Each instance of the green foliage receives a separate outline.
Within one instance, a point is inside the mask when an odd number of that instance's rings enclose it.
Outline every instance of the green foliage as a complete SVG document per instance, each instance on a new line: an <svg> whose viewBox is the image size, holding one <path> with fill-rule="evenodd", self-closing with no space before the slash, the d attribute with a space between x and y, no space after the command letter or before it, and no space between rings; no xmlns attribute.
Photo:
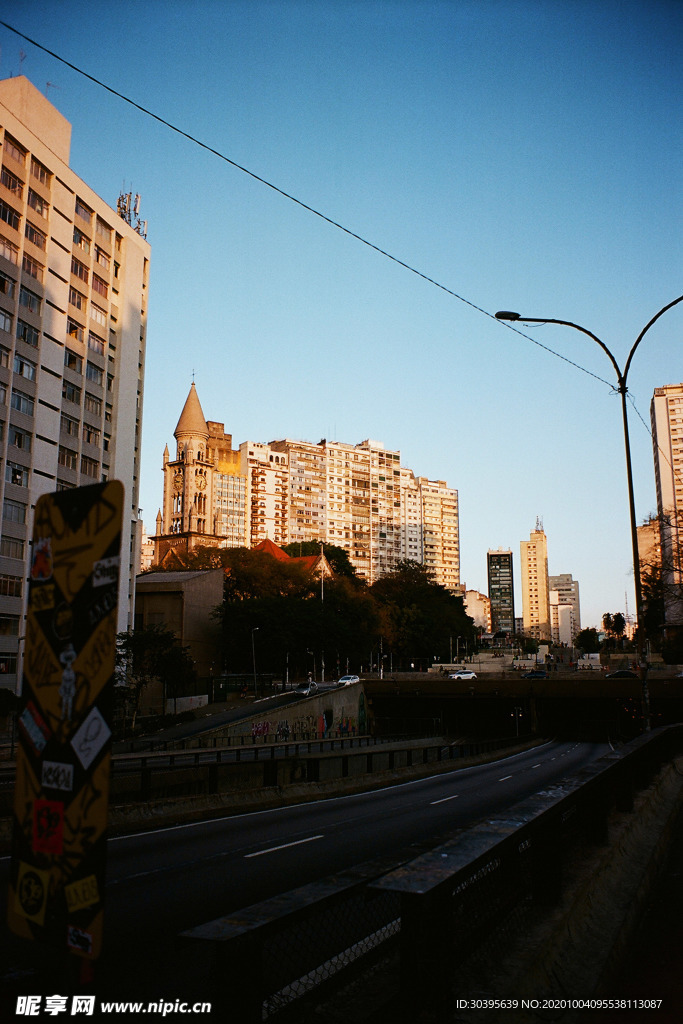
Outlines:
<svg viewBox="0 0 683 1024"><path fill-rule="evenodd" d="M173 631L162 625L151 625L141 629L119 633L117 637L117 667L125 673L127 685L132 696L135 713L139 708L142 691L155 679L161 680L164 696L173 696L184 691L195 679L195 667L187 647L182 646Z"/></svg>
<svg viewBox="0 0 683 1024"><path fill-rule="evenodd" d="M386 639L384 646L392 649L395 664L407 665L412 662L447 661L450 655L450 639L460 637L472 642L474 638L474 621L465 613L463 599L435 582L428 568L417 562L406 560L398 564L395 571L380 578L369 590L379 606L383 635Z"/></svg>
<svg viewBox="0 0 683 1024"><path fill-rule="evenodd" d="M598 653L600 648L600 643L598 631L594 628L585 628L578 633L575 639L575 646L579 648L584 654L589 654Z"/></svg>

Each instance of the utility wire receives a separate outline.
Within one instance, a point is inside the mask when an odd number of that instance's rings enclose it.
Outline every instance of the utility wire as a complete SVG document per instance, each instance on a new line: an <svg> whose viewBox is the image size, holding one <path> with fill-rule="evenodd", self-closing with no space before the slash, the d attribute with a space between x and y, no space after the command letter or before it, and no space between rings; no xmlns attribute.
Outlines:
<svg viewBox="0 0 683 1024"><path fill-rule="evenodd" d="M614 386L596 374L538 341L507 322L496 320L496 316L360 235L245 167L239 164L224 154L176 126L73 64L4 21L0 20L1 25L79 74L186 139L290 201L415 275L478 312L519 335L545 351L614 390Z"/></svg>

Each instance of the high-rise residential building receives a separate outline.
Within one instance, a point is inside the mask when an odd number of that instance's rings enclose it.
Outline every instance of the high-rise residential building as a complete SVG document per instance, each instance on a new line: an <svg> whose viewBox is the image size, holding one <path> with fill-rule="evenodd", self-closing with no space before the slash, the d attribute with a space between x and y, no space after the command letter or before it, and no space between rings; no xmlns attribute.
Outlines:
<svg viewBox="0 0 683 1024"><path fill-rule="evenodd" d="M488 592L491 604L491 631L495 634L496 632L515 633L514 583L513 578L513 554L511 550L498 549L487 551Z"/></svg>
<svg viewBox="0 0 683 1024"><path fill-rule="evenodd" d="M400 452L386 449L380 441L365 440L356 445L322 440L318 444L285 438L268 442L245 441L233 452L231 435L225 434L223 424L206 421L193 383L175 431L177 446L174 460L164 450L164 506L157 518L156 559L161 562L171 549L182 554L200 545L255 547L267 538L278 545L319 541L344 548L359 575L371 583L407 558L428 566L436 582L455 592L459 587L459 546L458 493L443 481L431 481L400 465ZM222 506L218 499L226 488Z"/></svg>
<svg viewBox="0 0 683 1024"><path fill-rule="evenodd" d="M550 592L557 592L559 605L567 605L571 607L572 639L581 629L581 623L579 589L579 582L574 580L570 573L549 576L548 584Z"/></svg>
<svg viewBox="0 0 683 1024"><path fill-rule="evenodd" d="M548 571L547 542L541 521L537 519L536 529L530 533L529 541L522 541L520 546L523 613L524 634L537 639L551 640Z"/></svg>
<svg viewBox="0 0 683 1024"><path fill-rule="evenodd" d="M667 627L683 627L683 384L674 384L655 389L651 404L651 417L658 516L660 523L662 577L664 585L665 617Z"/></svg>
<svg viewBox="0 0 683 1024"><path fill-rule="evenodd" d="M121 197L116 211L69 168L71 125L24 76L0 81L0 140L2 151L0 194L0 452L4 458L0 560L0 664L9 687L16 683L19 640L23 635L29 550L34 507L41 494L116 478L124 484L124 520L120 574L118 629L127 629L133 622L133 589L139 564L141 524L138 519L139 455L142 416L148 283L150 251L141 222L134 219L129 197Z"/></svg>
<svg viewBox="0 0 683 1024"><path fill-rule="evenodd" d="M573 605L563 601L560 592L551 588L549 594L550 628L550 638L555 645L571 646L573 639L578 631L575 626Z"/></svg>

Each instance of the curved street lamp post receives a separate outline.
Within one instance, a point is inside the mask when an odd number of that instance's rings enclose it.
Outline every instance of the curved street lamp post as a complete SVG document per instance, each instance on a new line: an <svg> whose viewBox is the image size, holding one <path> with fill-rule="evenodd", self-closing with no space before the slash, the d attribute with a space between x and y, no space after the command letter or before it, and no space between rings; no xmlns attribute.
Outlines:
<svg viewBox="0 0 683 1024"><path fill-rule="evenodd" d="M627 390L627 378L633 356L645 334L664 313L683 300L683 295L666 305L652 318L639 334L629 353L623 372L609 349L595 334L583 327L572 322L558 319L529 317L508 311L500 311L495 314L496 319L507 321L550 324L556 324L573 328L586 335L598 344L608 357L616 373L618 384L617 389L621 397L622 415L625 449L631 534L634 581L636 604L636 641L639 665L642 674L644 727L647 732L651 728L650 719L649 696L647 684L647 669L644 658L644 647L642 633L642 593L632 470L626 399Z"/></svg>

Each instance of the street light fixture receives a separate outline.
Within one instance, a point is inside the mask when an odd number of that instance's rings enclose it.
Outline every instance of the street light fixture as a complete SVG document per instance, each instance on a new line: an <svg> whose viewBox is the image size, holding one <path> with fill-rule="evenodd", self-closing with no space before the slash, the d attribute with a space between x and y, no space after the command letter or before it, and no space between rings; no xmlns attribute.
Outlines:
<svg viewBox="0 0 683 1024"><path fill-rule="evenodd" d="M609 349L595 334L583 327L572 322L551 318L540 318L523 316L518 313L509 311L500 311L495 314L496 319L505 321L556 324L573 328L586 335L599 345L608 357L616 373L618 384L617 389L621 397L622 415L625 449L633 563L635 596L636 600L636 641L639 665L643 673L643 702L644 726L646 731L650 730L650 718L649 697L644 660L644 647L642 633L642 593L632 471L626 398L627 390L627 378L633 356L645 334L664 313L683 300L683 295L666 305L656 313L639 334L629 353L623 372Z"/></svg>

